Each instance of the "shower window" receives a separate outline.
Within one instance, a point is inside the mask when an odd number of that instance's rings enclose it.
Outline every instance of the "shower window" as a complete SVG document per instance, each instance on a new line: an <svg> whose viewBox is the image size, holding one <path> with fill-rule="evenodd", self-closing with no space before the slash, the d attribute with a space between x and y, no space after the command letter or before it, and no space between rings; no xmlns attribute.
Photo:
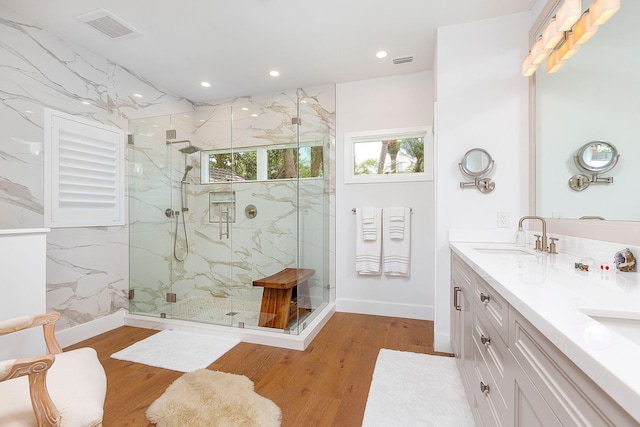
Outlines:
<svg viewBox="0 0 640 427"><path fill-rule="evenodd" d="M291 144L243 148L236 150L214 150L202 152L202 164L207 166L202 170L202 183L254 180L259 181L298 178L314 178L323 176L323 147L321 142L312 142L299 145Z"/></svg>

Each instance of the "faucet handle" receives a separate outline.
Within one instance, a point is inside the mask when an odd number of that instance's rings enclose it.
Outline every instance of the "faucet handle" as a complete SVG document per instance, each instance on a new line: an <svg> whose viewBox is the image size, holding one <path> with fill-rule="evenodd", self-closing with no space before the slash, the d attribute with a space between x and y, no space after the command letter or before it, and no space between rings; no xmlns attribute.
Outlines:
<svg viewBox="0 0 640 427"><path fill-rule="evenodd" d="M549 239L551 242L549 246L549 253L553 254L557 254L557 245L555 242L559 240L558 238L550 237Z"/></svg>
<svg viewBox="0 0 640 427"><path fill-rule="evenodd" d="M542 243L541 238L542 236L538 234L534 234L534 235L536 238L535 246L535 250L539 250L538 251L542 250Z"/></svg>

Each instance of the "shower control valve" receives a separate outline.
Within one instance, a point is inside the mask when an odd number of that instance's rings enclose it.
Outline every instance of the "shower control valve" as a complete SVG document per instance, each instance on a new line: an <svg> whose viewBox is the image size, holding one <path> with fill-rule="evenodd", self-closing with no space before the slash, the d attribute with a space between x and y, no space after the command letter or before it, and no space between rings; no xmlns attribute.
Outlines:
<svg viewBox="0 0 640 427"><path fill-rule="evenodd" d="M167 208L165 211L165 216L168 218L172 218L179 215L180 212L179 211L175 211L170 208Z"/></svg>

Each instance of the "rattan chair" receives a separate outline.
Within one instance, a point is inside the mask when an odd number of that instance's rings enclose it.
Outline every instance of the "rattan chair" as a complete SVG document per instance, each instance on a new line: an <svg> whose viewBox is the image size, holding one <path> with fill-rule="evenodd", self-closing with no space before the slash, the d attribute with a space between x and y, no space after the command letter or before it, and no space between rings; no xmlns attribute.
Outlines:
<svg viewBox="0 0 640 427"><path fill-rule="evenodd" d="M63 352L54 334L55 323L61 316L56 311L45 314L14 318L0 322L0 336L18 332L33 327L42 326L48 353L38 357L0 361L0 426L32 426L93 427L102 425L103 409L106 392L106 375L94 349L84 348Z"/></svg>

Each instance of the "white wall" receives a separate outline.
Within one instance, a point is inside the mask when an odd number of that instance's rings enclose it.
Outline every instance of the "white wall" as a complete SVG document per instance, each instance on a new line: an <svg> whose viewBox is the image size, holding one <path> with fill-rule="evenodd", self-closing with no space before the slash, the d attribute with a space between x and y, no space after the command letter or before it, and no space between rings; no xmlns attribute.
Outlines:
<svg viewBox="0 0 640 427"><path fill-rule="evenodd" d="M515 229L518 218L528 212L528 80L520 75L520 64L527 51L527 35L531 20L529 12L438 29L436 68L436 187L436 237L435 348L439 351L451 351L449 334L450 322L449 258L448 237L450 229L476 229L497 230L497 211L510 212L510 227ZM486 148L497 163L491 176L497 187L491 194L483 194L475 189L461 189L458 183L463 179L457 166L465 152L474 147Z"/></svg>
<svg viewBox="0 0 640 427"><path fill-rule="evenodd" d="M373 184L344 184L344 133L430 125L433 121L433 72L427 72L341 84L337 85L337 115L336 152L337 156L336 245L336 308L340 311L423 319L433 319L434 269L434 182L379 183ZM355 217L351 208L363 206L405 206L413 208L412 220L411 275L407 278L382 276L357 276L355 269Z"/></svg>

